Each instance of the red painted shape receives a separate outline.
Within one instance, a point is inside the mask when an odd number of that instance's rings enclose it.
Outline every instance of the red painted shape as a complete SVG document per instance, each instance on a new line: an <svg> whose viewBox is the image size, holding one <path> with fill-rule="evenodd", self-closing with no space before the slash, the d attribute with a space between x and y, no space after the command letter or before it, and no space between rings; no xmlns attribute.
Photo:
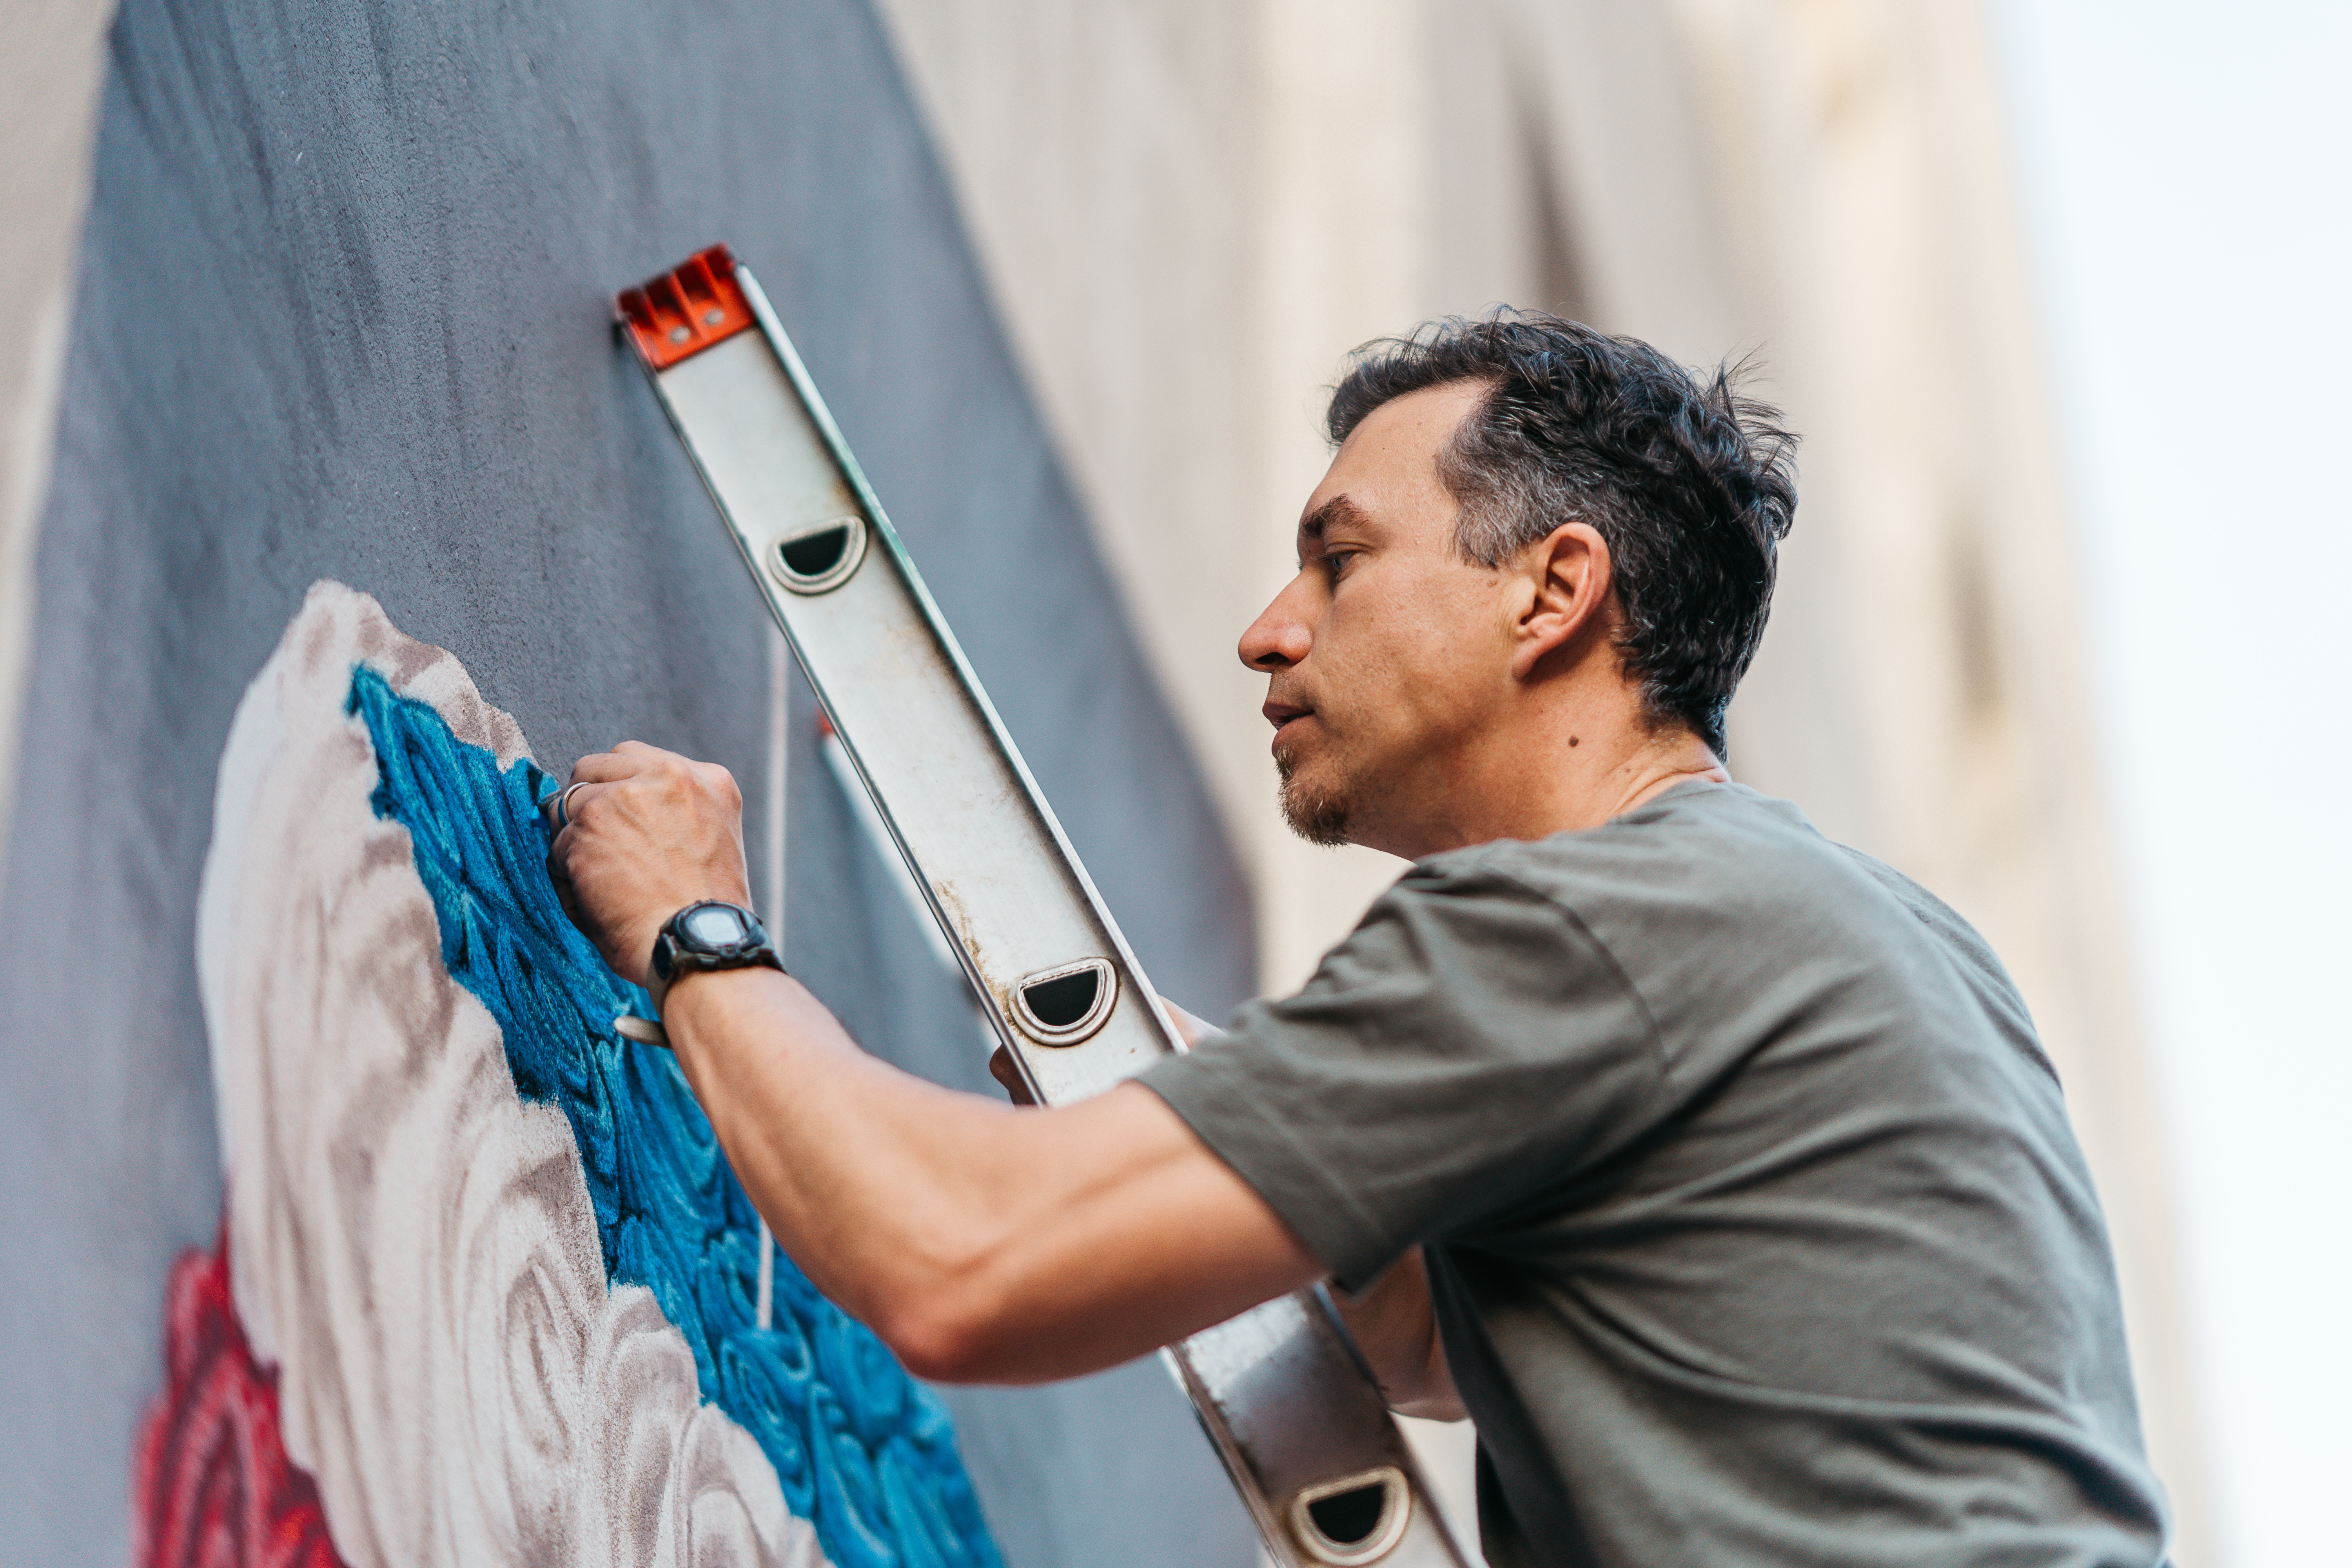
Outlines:
<svg viewBox="0 0 2352 1568"><path fill-rule="evenodd" d="M314 1481L287 1457L281 1438L276 1374L256 1362L230 1296L226 1218L218 1245L212 1254L192 1249L175 1262L167 1289L165 1311L166 1387L147 1411L135 1449L132 1568L344 1568L331 1539Z"/></svg>
<svg viewBox="0 0 2352 1568"><path fill-rule="evenodd" d="M726 245L703 249L675 268L616 296L615 313L651 370L661 371L755 325L748 300L736 276L736 263Z"/></svg>

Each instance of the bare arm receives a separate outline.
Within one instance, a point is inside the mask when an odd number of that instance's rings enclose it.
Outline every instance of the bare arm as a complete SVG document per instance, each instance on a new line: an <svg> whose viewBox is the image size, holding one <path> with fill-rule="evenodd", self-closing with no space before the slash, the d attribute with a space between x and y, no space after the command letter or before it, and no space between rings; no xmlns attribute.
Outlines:
<svg viewBox="0 0 2352 1568"><path fill-rule="evenodd" d="M1435 1322L1423 1254L1415 1247L1358 1295L1333 1288L1331 1295L1393 1410L1407 1415L1442 1421L1464 1420L1467 1414L1455 1387Z"/></svg>
<svg viewBox="0 0 2352 1568"><path fill-rule="evenodd" d="M664 999L670 1040L740 1180L782 1245L822 1290L873 1328L918 1374L948 1381L1027 1382L1075 1375L1123 1362L1318 1278L1323 1270L1279 1217L1153 1093L1129 1085L1066 1110L1015 1109L939 1088L865 1055L804 986L769 970L682 976ZM748 902L740 837L740 798L725 771L635 744L583 762L573 776L595 786L580 792L549 859L568 906L620 973L641 978L660 921L700 898Z"/></svg>
<svg viewBox="0 0 2352 1568"><path fill-rule="evenodd" d="M1440 1421L1465 1420L1467 1413L1455 1388L1435 1321L1423 1252L1414 1247L1360 1293L1352 1294L1333 1284L1330 1296L1371 1368L1390 1407L1402 1414ZM1188 1046L1221 1032L1171 1004L1169 1008ZM1018 1102L1025 1099L1025 1090L1002 1047L991 1059L991 1070Z"/></svg>

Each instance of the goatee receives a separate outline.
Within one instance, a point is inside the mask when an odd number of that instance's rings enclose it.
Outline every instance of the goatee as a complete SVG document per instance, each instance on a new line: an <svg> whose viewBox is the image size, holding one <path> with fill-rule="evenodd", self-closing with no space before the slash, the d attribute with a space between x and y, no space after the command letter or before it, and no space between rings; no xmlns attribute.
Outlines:
<svg viewBox="0 0 2352 1568"><path fill-rule="evenodd" d="M1275 758L1280 783L1279 804L1286 826L1302 839L1320 847L1338 847L1349 842L1346 830L1350 808L1345 799L1309 794L1296 783L1297 761L1293 753L1278 750Z"/></svg>

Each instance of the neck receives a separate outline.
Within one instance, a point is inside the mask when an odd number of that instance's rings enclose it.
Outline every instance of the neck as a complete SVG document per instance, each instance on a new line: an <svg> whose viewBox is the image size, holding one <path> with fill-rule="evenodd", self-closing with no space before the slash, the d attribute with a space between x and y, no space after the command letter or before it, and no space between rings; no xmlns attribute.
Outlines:
<svg viewBox="0 0 2352 1568"><path fill-rule="evenodd" d="M1411 858L1498 839L1531 840L1599 826L1687 781L1730 782L1727 770L1703 740L1681 726L1653 730L1635 706L1570 704L1476 740L1433 773L1425 790L1400 792L1400 804L1420 795L1423 810L1364 823L1355 840Z"/></svg>

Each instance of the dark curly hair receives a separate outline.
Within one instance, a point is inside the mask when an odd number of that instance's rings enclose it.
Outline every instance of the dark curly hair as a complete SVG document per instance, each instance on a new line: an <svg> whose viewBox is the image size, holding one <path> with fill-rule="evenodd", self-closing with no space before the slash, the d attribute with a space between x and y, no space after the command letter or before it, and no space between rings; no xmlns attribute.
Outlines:
<svg viewBox="0 0 2352 1568"><path fill-rule="evenodd" d="M1492 568L1571 520L1589 522L1608 542L1623 626L1616 645L1629 672L1639 679L1652 724L1686 724L1720 756L1725 754L1724 714L1763 634L1775 579L1777 544L1793 522L1795 437L1779 425L1779 410L1738 393L1744 367L1727 363L1704 381L1646 344L1538 311L1502 310L1477 319L1446 318L1357 350L1330 399L1327 430L1335 447L1382 403L1426 387L1465 381L1486 382L1492 389L1439 454L1439 477L1461 504L1458 545L1467 559Z"/></svg>

